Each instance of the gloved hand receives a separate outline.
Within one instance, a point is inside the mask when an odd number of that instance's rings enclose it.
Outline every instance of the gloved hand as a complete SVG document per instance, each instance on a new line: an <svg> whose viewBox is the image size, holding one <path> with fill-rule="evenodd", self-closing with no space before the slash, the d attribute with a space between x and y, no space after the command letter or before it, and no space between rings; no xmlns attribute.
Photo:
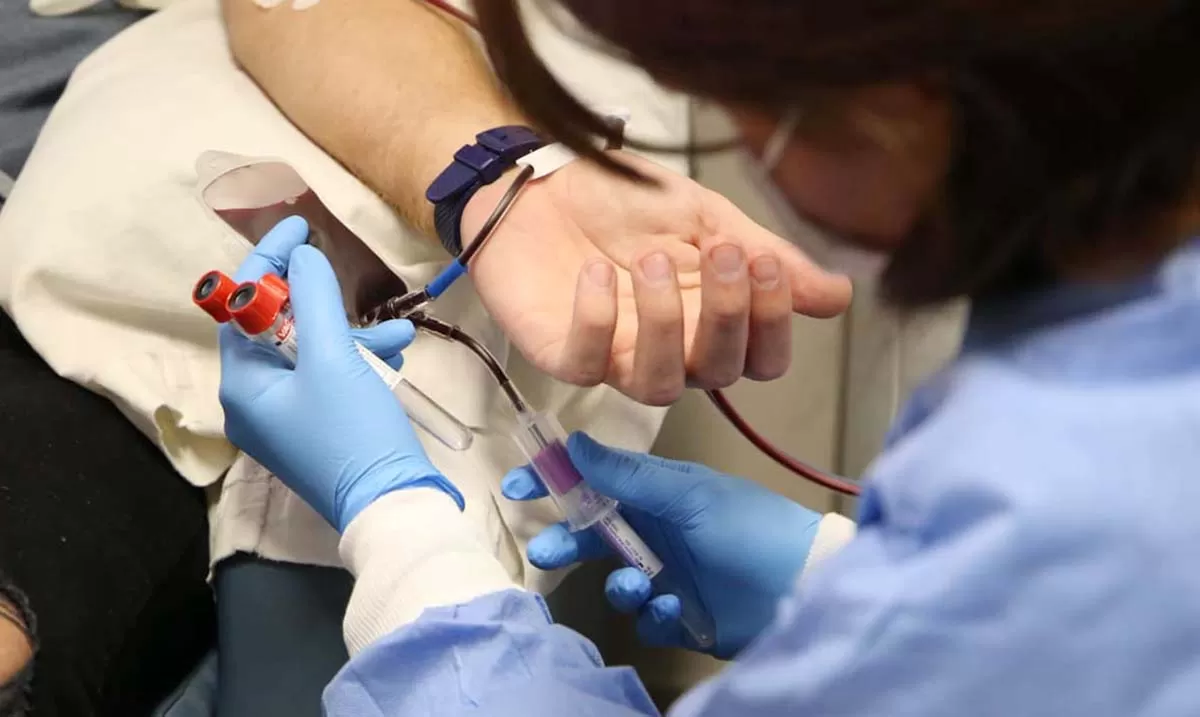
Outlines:
<svg viewBox="0 0 1200 717"><path fill-rule="evenodd" d="M717 638L709 653L730 659L756 637L773 618L777 602L790 592L806 560L822 516L750 481L718 473L704 466L608 448L579 433L568 440L569 455L587 483L601 493L620 501L625 518L663 561L674 585L698 598L713 619ZM679 625L680 604L677 596L651 596L651 584L644 574L633 568L621 568L610 574L604 591L618 612L639 612L637 627L641 638L650 645L695 647ZM592 530L572 534L562 523L545 530L528 543L530 563L545 570L612 553ZM546 496L545 488L529 467L513 470L503 481L503 494L513 500L529 500Z"/></svg>
<svg viewBox="0 0 1200 717"><path fill-rule="evenodd" d="M296 324L299 357L294 369L274 351L250 341L228 325L222 327L220 337L222 374L220 392L229 440L277 476L341 532L360 511L381 496L394 490L421 486L441 489L463 507L462 494L430 463L400 402L358 354L353 341L357 340L385 359L393 358L412 341L415 332L409 321L390 321L369 329L350 331L338 283L328 260L315 248L304 245L309 227L299 216L285 219L263 238L233 278L238 282L257 280L270 271L288 278Z"/></svg>

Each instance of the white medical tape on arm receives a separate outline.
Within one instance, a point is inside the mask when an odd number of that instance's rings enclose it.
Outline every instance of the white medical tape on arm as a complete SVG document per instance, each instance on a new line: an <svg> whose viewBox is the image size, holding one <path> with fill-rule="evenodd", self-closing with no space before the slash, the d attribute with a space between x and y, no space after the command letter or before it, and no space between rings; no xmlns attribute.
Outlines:
<svg viewBox="0 0 1200 717"><path fill-rule="evenodd" d="M523 167L532 167L534 171L530 181L537 180L546 177L577 159L578 155L571 149L560 143L554 143L545 146L517 160L516 165ZM606 112L602 115L606 120L619 122L623 133L631 118L631 113L628 109L618 108Z"/></svg>
<svg viewBox="0 0 1200 717"><path fill-rule="evenodd" d="M561 143L554 143L543 147L517 160L517 165L523 167L527 166L532 167L534 171L530 181L541 179L577 159L576 153Z"/></svg>
<svg viewBox="0 0 1200 717"><path fill-rule="evenodd" d="M463 604L480 596L518 587L479 533L448 495L431 487L394 490L375 500L348 524L338 548L342 561L355 577L355 583L343 623L344 640L351 657L376 640L416 620L426 608Z"/></svg>

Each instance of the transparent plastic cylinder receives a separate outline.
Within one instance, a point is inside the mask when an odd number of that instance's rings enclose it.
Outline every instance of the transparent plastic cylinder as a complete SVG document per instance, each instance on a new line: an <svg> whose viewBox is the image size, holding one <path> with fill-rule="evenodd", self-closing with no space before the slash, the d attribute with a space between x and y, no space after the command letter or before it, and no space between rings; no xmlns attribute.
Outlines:
<svg viewBox="0 0 1200 717"><path fill-rule="evenodd" d="M566 432L554 417L544 413L524 412L517 415L518 429L514 438L531 465L566 518L571 531L587 529L617 510L617 501L598 494L587 485L571 461L566 448Z"/></svg>
<svg viewBox="0 0 1200 717"><path fill-rule="evenodd" d="M515 439L550 495L563 513L572 531L593 529L626 565L637 569L649 578L655 595L672 594L679 598L681 607L681 625L698 648L706 649L715 643L715 628L707 610L672 582L662 561L621 515L617 501L601 495L588 486L570 459L566 446L567 434L555 418L545 413L524 412L517 415L518 427Z"/></svg>

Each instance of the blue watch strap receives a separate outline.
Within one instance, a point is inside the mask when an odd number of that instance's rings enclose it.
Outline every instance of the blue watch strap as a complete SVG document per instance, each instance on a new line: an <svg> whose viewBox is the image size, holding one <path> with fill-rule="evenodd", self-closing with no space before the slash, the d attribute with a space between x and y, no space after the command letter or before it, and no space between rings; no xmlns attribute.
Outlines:
<svg viewBox="0 0 1200 717"><path fill-rule="evenodd" d="M483 184L478 184L472 186L465 191L453 197L434 206L434 219L435 229L441 244L452 256L457 257L462 253L463 247L461 233L461 219L467 204L477 191L482 188Z"/></svg>
<svg viewBox="0 0 1200 717"><path fill-rule="evenodd" d="M476 144L463 146L455 154L453 160L430 185L426 193L427 200L434 204L435 227L443 246L456 257L462 250L461 217L467 203L479 188L495 181L521 157L543 146L543 141L531 128L515 125L490 129L476 136Z"/></svg>

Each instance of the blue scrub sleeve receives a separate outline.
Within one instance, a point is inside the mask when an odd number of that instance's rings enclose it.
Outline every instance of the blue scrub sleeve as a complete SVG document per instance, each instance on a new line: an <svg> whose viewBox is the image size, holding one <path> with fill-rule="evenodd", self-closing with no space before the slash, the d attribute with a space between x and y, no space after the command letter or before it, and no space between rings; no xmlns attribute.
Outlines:
<svg viewBox="0 0 1200 717"><path fill-rule="evenodd" d="M1123 537L1128 531L1120 521L1063 521L1051 505L1013 507L1025 496L960 484L947 499L933 502L931 520L921 531L906 530L886 517L907 510L870 489L864 497L863 521L858 537L802 581L796 592L782 603L774 624L718 677L685 696L670 712L675 717L830 715L887 715L891 717L1058 717L1062 715L1171 717L1197 713L1195 645L1200 636L1193 597L1200 579L1177 569L1166 582L1179 590L1143 590L1138 587L1165 583L1158 563ZM540 598L517 590L483 596L461 606L427 611L417 621L383 638L354 658L325 692L326 715L333 717L365 716L628 717L658 714L635 674L628 668L604 668L594 648L578 634L552 623ZM1160 704L1146 711L1147 699Z"/></svg>
<svg viewBox="0 0 1200 717"><path fill-rule="evenodd" d="M604 666L595 646L574 631L554 624L540 596L515 589L486 595L462 605L428 610L414 623L400 629L359 653L344 667L324 693L325 714L331 717L401 716L446 717L483 713L492 717L558 717L567 713L574 717L633 717L659 714L632 668Z"/></svg>

